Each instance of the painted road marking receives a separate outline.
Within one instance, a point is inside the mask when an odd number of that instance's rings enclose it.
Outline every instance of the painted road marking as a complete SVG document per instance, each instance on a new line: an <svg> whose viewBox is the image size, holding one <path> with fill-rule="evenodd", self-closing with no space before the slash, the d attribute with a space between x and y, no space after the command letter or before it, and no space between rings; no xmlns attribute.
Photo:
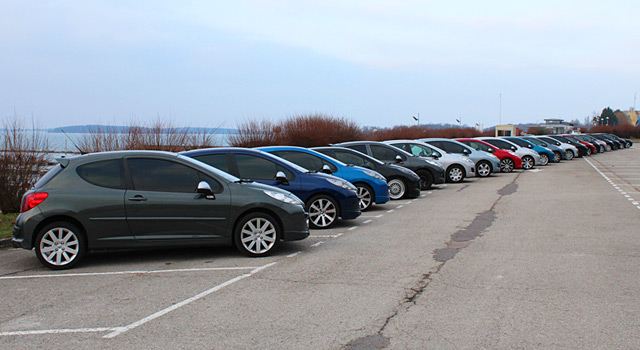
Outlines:
<svg viewBox="0 0 640 350"><path fill-rule="evenodd" d="M616 184L612 181L601 171L592 163L587 159L583 159L591 166L615 189L639 209L640 209L640 205L636 205L639 203L635 201L635 200ZM614 174L617 175L619 174Z"/></svg>
<svg viewBox="0 0 640 350"><path fill-rule="evenodd" d="M350 231L354 230L358 228L358 226L353 226L347 229Z"/></svg>
<svg viewBox="0 0 640 350"><path fill-rule="evenodd" d="M310 246L312 247L316 247L321 245L325 243L325 241L320 241L312 245Z"/></svg>
<svg viewBox="0 0 640 350"><path fill-rule="evenodd" d="M276 264L276 262L273 262L254 269L250 272L234 278L201 293L169 307L159 311L140 320L123 327L120 327L115 331L104 336L103 338L113 338L140 326L144 324L191 303L205 297L210 294L220 290L234 283L251 276L259 272Z"/></svg>
<svg viewBox="0 0 640 350"><path fill-rule="evenodd" d="M391 213L395 211L392 209L390 210L388 210L387 213Z"/></svg>
<svg viewBox="0 0 640 350"><path fill-rule="evenodd" d="M339 233L337 234L319 235L312 235L309 237L320 238L337 238L343 235L343 233Z"/></svg>
<svg viewBox="0 0 640 350"><path fill-rule="evenodd" d="M369 220L365 220L363 223L363 224L367 224L373 221L370 219Z"/></svg>
<svg viewBox="0 0 640 350"><path fill-rule="evenodd" d="M11 279L20 279L43 278L66 277L75 277L98 276L118 275L137 274L152 274L165 273L188 272L213 271L236 270L249 270L259 268L254 266L248 267L222 267L200 268L177 269L157 270L144 270L122 271L107 272L85 273L50 274L42 275L9 276L0 277L0 280Z"/></svg>
<svg viewBox="0 0 640 350"><path fill-rule="evenodd" d="M404 207L404 205L400 205L395 208L401 209L400 208Z"/></svg>
<svg viewBox="0 0 640 350"><path fill-rule="evenodd" d="M294 257L300 254L302 252L297 252L290 254L285 257L289 257L288 258Z"/></svg>

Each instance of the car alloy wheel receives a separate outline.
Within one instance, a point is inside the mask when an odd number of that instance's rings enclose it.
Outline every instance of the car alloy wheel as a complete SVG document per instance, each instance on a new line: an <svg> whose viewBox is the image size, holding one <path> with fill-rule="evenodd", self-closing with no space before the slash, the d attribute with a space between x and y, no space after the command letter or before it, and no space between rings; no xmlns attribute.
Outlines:
<svg viewBox="0 0 640 350"><path fill-rule="evenodd" d="M395 200L402 198L404 195L406 190L406 186L404 182L401 179L395 178L393 179L392 179L388 182L388 186L390 199Z"/></svg>
<svg viewBox="0 0 640 350"><path fill-rule="evenodd" d="M549 157L545 154L542 154L540 155L541 159L541 165L543 166L547 165L549 161Z"/></svg>
<svg viewBox="0 0 640 350"><path fill-rule="evenodd" d="M572 150L567 150L566 152L566 156L567 160L572 160L574 158L574 154Z"/></svg>
<svg viewBox="0 0 640 350"><path fill-rule="evenodd" d="M478 176L482 177L486 177L490 175L491 175L491 170L492 172L491 166L488 162L482 161L483 162L479 162L476 168L476 172Z"/></svg>
<svg viewBox="0 0 640 350"><path fill-rule="evenodd" d="M557 163L561 161L562 157L560 152L553 152L554 156L554 162Z"/></svg>
<svg viewBox="0 0 640 350"><path fill-rule="evenodd" d="M310 225L315 228L328 228L336 222L338 215L337 205L333 199L325 195L321 195L313 198L309 203L307 210L309 214Z"/></svg>
<svg viewBox="0 0 640 350"><path fill-rule="evenodd" d="M41 230L36 239L36 254L39 260L46 266L53 269L65 269L70 268L80 260L86 249L83 237L80 230L76 226L66 222L57 222L48 225Z"/></svg>
<svg viewBox="0 0 640 350"><path fill-rule="evenodd" d="M535 163L533 157L529 156L524 156L522 159L522 168L527 170L532 169Z"/></svg>
<svg viewBox="0 0 640 350"><path fill-rule="evenodd" d="M361 211L364 211L368 209L372 206L373 202L373 198L372 191L369 187L369 186L362 184L358 184L356 185L357 189L357 193L359 200L359 207Z"/></svg>
<svg viewBox="0 0 640 350"><path fill-rule="evenodd" d="M464 179L464 172L462 168L460 166L456 165L452 165L447 171L449 182L456 183L462 182Z"/></svg>
<svg viewBox="0 0 640 350"><path fill-rule="evenodd" d="M602 146L600 146L599 149L599 153L604 153L605 152L605 148Z"/></svg>
<svg viewBox="0 0 640 350"><path fill-rule="evenodd" d="M243 217L236 227L236 232L234 237L234 241L237 247L243 254L256 257L268 255L278 243L280 236L276 220L268 214L260 212L256 212Z"/></svg>
<svg viewBox="0 0 640 350"><path fill-rule="evenodd" d="M508 158L504 158L504 159L500 161L500 168L502 172L509 173L513 171L514 169L514 163L512 159Z"/></svg>

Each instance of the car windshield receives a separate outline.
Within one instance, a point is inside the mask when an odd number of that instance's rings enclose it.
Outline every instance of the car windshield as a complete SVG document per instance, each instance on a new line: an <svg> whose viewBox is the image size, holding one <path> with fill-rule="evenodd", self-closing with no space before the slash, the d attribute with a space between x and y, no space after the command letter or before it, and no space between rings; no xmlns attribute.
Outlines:
<svg viewBox="0 0 640 350"><path fill-rule="evenodd" d="M526 137L528 138L523 138L527 141L536 145L544 147L547 147L548 145L542 141L534 138L530 138Z"/></svg>
<svg viewBox="0 0 640 350"><path fill-rule="evenodd" d="M197 164L198 166L208 168L206 169L213 173L220 177L221 177L230 182L235 182L239 180L241 180L240 179L232 175L218 169L203 162L197 160L188 156L180 155L178 155L179 158L191 163Z"/></svg>
<svg viewBox="0 0 640 350"><path fill-rule="evenodd" d="M521 139L515 138L509 138L507 140L516 144L519 146L524 147L531 147L531 146L528 142Z"/></svg>

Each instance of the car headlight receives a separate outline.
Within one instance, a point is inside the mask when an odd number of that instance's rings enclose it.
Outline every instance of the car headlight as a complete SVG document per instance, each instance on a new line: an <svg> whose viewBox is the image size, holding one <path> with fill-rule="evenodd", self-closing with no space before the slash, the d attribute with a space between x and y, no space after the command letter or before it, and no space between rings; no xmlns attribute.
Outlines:
<svg viewBox="0 0 640 350"><path fill-rule="evenodd" d="M282 201L289 204L298 205L304 207L304 202L294 195L292 194L288 194L280 192L265 190L263 190L264 193L269 196L277 200Z"/></svg>
<svg viewBox="0 0 640 350"><path fill-rule="evenodd" d="M370 176L383 181L387 181L386 180L382 175L377 172L368 170L362 171L369 176Z"/></svg>
<svg viewBox="0 0 640 350"><path fill-rule="evenodd" d="M325 179L330 183L334 185L339 187L357 192L357 188L352 184L346 181L338 179L330 178Z"/></svg>

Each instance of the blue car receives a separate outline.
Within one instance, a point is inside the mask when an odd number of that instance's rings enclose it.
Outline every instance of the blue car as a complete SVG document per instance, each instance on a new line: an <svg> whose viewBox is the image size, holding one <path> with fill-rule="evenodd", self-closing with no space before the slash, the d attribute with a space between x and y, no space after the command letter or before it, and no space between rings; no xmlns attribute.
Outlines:
<svg viewBox="0 0 640 350"><path fill-rule="evenodd" d="M200 149L181 153L228 173L234 175L244 181L254 181L274 186L291 192L302 200L309 215L310 226L316 228L327 228L333 225L339 217L345 220L357 218L361 213L359 206L359 200L356 187L343 179L327 174L312 172L286 160L258 150L242 148L217 148L213 149Z"/></svg>
<svg viewBox="0 0 640 350"><path fill-rule="evenodd" d="M535 137L525 136L521 138L532 143L539 146L547 148L553 152L554 156L553 162L558 163L563 159L566 159L566 151L563 149L555 145L547 143Z"/></svg>
<svg viewBox="0 0 640 350"><path fill-rule="evenodd" d="M541 161L540 165L545 166L551 161L555 161L555 156L553 152L547 148L540 146L534 144L521 138L517 137L503 137L507 140L516 144L516 145L530 149L536 152L540 155Z"/></svg>
<svg viewBox="0 0 640 350"><path fill-rule="evenodd" d="M290 161L305 168L313 171L329 173L346 180L350 182L356 186L358 191L360 209L363 211L369 209L374 203L379 204L388 202L390 198L386 179L380 174L372 170L357 166L350 166L336 159L316 151L300 147L286 146L272 146L270 147L260 147L259 149Z"/></svg>

